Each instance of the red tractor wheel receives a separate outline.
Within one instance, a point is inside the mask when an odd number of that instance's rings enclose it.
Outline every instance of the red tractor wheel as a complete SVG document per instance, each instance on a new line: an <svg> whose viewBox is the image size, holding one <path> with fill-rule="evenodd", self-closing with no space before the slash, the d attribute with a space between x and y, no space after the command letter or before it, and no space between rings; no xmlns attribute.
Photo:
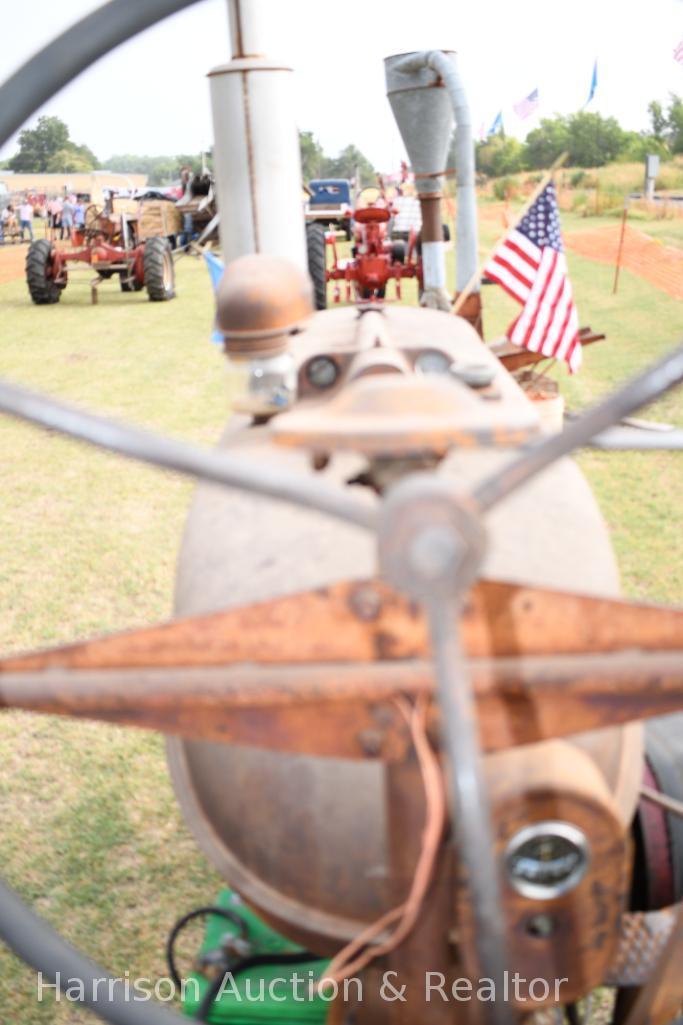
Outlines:
<svg viewBox="0 0 683 1025"><path fill-rule="evenodd" d="M53 278L53 245L48 239L40 239L31 243L26 257L26 278L29 291L33 302L38 305L53 304L59 302L62 291L66 285L66 275L63 282L57 283Z"/></svg>
<svg viewBox="0 0 683 1025"><path fill-rule="evenodd" d="M152 237L146 241L144 249L144 283L151 301L164 301L172 299L175 295L175 267L170 246L167 239L162 237Z"/></svg>

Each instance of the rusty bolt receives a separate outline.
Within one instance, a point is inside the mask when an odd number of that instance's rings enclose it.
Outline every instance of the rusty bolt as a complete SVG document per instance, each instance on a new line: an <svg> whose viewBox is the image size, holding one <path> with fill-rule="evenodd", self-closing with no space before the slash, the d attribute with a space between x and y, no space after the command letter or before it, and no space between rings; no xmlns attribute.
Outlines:
<svg viewBox="0 0 683 1025"><path fill-rule="evenodd" d="M357 617L364 621L370 621L377 618L381 610L381 596L374 588L368 585L360 585L352 590L350 597L350 604L353 611Z"/></svg>
<svg viewBox="0 0 683 1025"><path fill-rule="evenodd" d="M362 731L358 734L358 739L364 753L370 757L377 757L381 754L384 735L382 731L377 729L369 728Z"/></svg>
<svg viewBox="0 0 683 1025"><path fill-rule="evenodd" d="M546 913L540 913L529 918L526 928L528 933L533 936L540 938L548 938L555 932L556 926L555 918L551 915Z"/></svg>

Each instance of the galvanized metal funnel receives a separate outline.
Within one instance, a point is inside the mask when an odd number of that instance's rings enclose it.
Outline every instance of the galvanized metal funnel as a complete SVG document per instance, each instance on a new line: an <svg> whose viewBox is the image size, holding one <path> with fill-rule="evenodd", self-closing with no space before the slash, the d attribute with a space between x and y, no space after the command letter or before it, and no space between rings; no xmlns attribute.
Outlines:
<svg viewBox="0 0 683 1025"><path fill-rule="evenodd" d="M437 73L426 64L426 53L411 53L385 57L385 70L387 95L415 175L434 175L445 170L448 150L454 124L453 108L448 93ZM441 191L443 180L438 177L417 177L417 185L419 194L432 194ZM455 59L455 54L446 51L446 56Z"/></svg>

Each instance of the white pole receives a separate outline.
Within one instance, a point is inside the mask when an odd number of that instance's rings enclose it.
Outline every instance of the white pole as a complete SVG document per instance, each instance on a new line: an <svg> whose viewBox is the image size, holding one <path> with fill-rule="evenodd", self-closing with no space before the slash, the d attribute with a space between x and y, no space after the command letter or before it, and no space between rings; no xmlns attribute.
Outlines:
<svg viewBox="0 0 683 1025"><path fill-rule="evenodd" d="M264 56L264 45L268 0L229 0L228 7L232 39L232 61L209 73L213 114L216 193L220 219L220 235L225 263L250 253L263 253L289 259L306 271L307 266L301 186L302 182L298 137L294 116L292 70L281 62Z"/></svg>

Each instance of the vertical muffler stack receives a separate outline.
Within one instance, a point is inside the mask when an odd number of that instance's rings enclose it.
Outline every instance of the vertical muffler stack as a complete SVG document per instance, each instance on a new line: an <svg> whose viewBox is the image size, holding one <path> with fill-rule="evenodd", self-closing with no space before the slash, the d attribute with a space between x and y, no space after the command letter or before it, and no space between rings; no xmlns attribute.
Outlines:
<svg viewBox="0 0 683 1025"><path fill-rule="evenodd" d="M387 95L415 175L422 216L422 251L424 282L423 304L450 310L450 300L446 291L445 264L442 230L441 201L448 152L454 121L456 128L456 166L457 204L456 245L456 290L461 292L476 272L478 256L474 154L469 108L460 77L455 53L443 51L427 51L392 56L385 59ZM479 309L478 292L474 305Z"/></svg>
<svg viewBox="0 0 683 1025"><path fill-rule="evenodd" d="M241 255L259 253L289 259L305 272L307 265L301 195L301 170L298 137L294 116L292 69L266 56L264 42L268 3L264 0L228 0L232 48L231 62L210 71L210 78L214 133L214 155L221 244L226 265Z"/></svg>

